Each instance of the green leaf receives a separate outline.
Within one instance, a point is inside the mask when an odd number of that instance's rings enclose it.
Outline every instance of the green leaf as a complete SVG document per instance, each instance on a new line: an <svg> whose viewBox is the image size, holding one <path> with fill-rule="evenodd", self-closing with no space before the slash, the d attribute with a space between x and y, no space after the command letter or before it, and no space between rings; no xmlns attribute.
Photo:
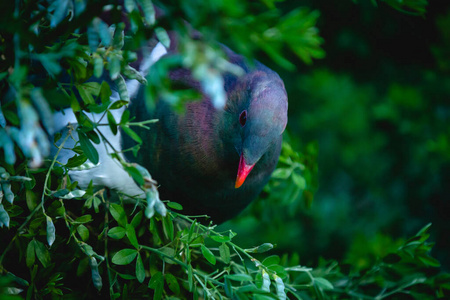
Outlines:
<svg viewBox="0 0 450 300"><path fill-rule="evenodd" d="M136 182L139 186L145 185L144 184L145 182L142 174L135 166L125 165L124 164L124 169Z"/></svg>
<svg viewBox="0 0 450 300"><path fill-rule="evenodd" d="M138 279L139 283L142 283L144 281L145 277L145 272L143 262L140 254L138 252L136 263L136 278Z"/></svg>
<svg viewBox="0 0 450 300"><path fill-rule="evenodd" d="M137 249L139 249L139 245L137 239L134 227L130 224L126 224L125 230L126 228L126 234L131 244Z"/></svg>
<svg viewBox="0 0 450 300"><path fill-rule="evenodd" d="M108 103L112 94L112 93L111 89L109 85L106 81L102 81L100 88L99 94L101 101L103 104Z"/></svg>
<svg viewBox="0 0 450 300"><path fill-rule="evenodd" d="M258 288L256 285L252 284L248 284L240 287L235 291L238 293L253 293L258 294L262 292L262 289ZM269 299L273 299L272 297ZM257 299L257 297L254 298Z"/></svg>
<svg viewBox="0 0 450 300"><path fill-rule="evenodd" d="M97 151L88 138L85 133L84 133L77 129L79 138L80 146L83 151L83 152L87 157L93 164L98 164L99 160L99 155Z"/></svg>
<svg viewBox="0 0 450 300"><path fill-rule="evenodd" d="M176 255L175 251L176 250L170 247L166 246L163 248L158 249L163 253L165 254L163 259L164 259L165 262L169 264L176 264L176 263L172 258L171 260L172 256L174 259Z"/></svg>
<svg viewBox="0 0 450 300"><path fill-rule="evenodd" d="M92 221L92 216L88 214L89 215L84 215L79 217L72 222L75 224L82 224L87 223Z"/></svg>
<svg viewBox="0 0 450 300"><path fill-rule="evenodd" d="M51 258L50 259L50 255L47 249L43 243L35 240L35 249L36 255L39 260L42 264L44 268L47 268L49 266Z"/></svg>
<svg viewBox="0 0 450 300"><path fill-rule="evenodd" d="M90 140L96 144L99 144L100 143L100 139L98 135L94 130L89 130L91 131L86 131L85 133Z"/></svg>
<svg viewBox="0 0 450 300"><path fill-rule="evenodd" d="M82 84L81 83L81 87L86 91L91 94L95 96L98 96L100 92L101 88L101 84L97 82L87 82Z"/></svg>
<svg viewBox="0 0 450 300"><path fill-rule="evenodd" d="M170 216L166 216L163 220L162 224L163 226L163 230L166 237L167 238L172 241L174 238L174 229L173 222Z"/></svg>
<svg viewBox="0 0 450 300"><path fill-rule="evenodd" d="M294 172L292 174L292 179L294 183L295 183L298 188L302 189L302 190L306 188L306 182L305 178L298 174Z"/></svg>
<svg viewBox="0 0 450 300"><path fill-rule="evenodd" d="M161 279L156 286L155 291L153 297L153 299L158 300L162 299L162 297L164 286L164 282L162 276Z"/></svg>
<svg viewBox="0 0 450 300"><path fill-rule="evenodd" d="M125 265L129 264L134 260L138 253L135 249L123 249L114 254L116 255L112 256L112 261L114 264L121 265Z"/></svg>
<svg viewBox="0 0 450 300"><path fill-rule="evenodd" d="M229 264L231 260L230 255L230 250L228 246L224 243L222 243L219 247L219 251L221 259L223 260L225 264Z"/></svg>
<svg viewBox="0 0 450 300"><path fill-rule="evenodd" d="M268 251L274 248L273 244L269 243L265 243L257 247L256 252L257 253L263 253Z"/></svg>
<svg viewBox="0 0 450 300"><path fill-rule="evenodd" d="M86 105L94 105L95 103L95 101L90 90L88 86L83 86L83 84L81 85L76 85L81 98Z"/></svg>
<svg viewBox="0 0 450 300"><path fill-rule="evenodd" d="M206 247L206 246L202 244L201 247L201 251L203 255L207 260L209 262L214 265L216 264L216 259L211 250Z"/></svg>
<svg viewBox="0 0 450 300"><path fill-rule="evenodd" d="M111 104L112 105L108 108L111 110L119 109L120 108L124 106L125 105L129 104L129 102L124 100L118 100Z"/></svg>
<svg viewBox="0 0 450 300"><path fill-rule="evenodd" d="M188 270L188 279L189 291L192 292L193 290L194 285L193 278L193 270L191 265L189 263Z"/></svg>
<svg viewBox="0 0 450 300"><path fill-rule="evenodd" d="M142 144L142 140L137 133L132 130L132 129L127 126L123 125L125 126L121 126L122 130L135 141L140 144Z"/></svg>
<svg viewBox="0 0 450 300"><path fill-rule="evenodd" d="M191 239L193 236L194 230L199 228L197 226L197 222L195 219L193 223L192 223L188 233L188 242L191 243Z"/></svg>
<svg viewBox="0 0 450 300"><path fill-rule="evenodd" d="M281 277L283 277L287 275L287 273L284 267L274 264L276 265L272 265L267 268L272 271Z"/></svg>
<svg viewBox="0 0 450 300"><path fill-rule="evenodd" d="M130 111L129 110L125 110L122 115L121 117L120 124L122 125L127 123L129 119L130 115Z"/></svg>
<svg viewBox="0 0 450 300"><path fill-rule="evenodd" d="M272 174L272 178L283 179L287 179L290 175L292 172L293 171L289 168L277 168Z"/></svg>
<svg viewBox="0 0 450 300"><path fill-rule="evenodd" d="M98 20L97 27L98 33L101 39L101 43L106 46L110 46L112 41L112 38L108 25L99 18L97 17L96 16L95 20Z"/></svg>
<svg viewBox="0 0 450 300"><path fill-rule="evenodd" d="M215 235L213 236L209 236L211 239L217 242L222 243L231 241L231 239L227 236L223 236Z"/></svg>
<svg viewBox="0 0 450 300"><path fill-rule="evenodd" d="M167 206L175 210L181 211L182 209L183 211L183 208L181 204L174 202L169 202L168 201Z"/></svg>
<svg viewBox="0 0 450 300"><path fill-rule="evenodd" d="M91 246L87 244L83 244L82 243L81 248L83 252L84 253L88 256L92 256L96 254L95 253L93 250L92 246Z"/></svg>
<svg viewBox="0 0 450 300"><path fill-rule="evenodd" d="M58 198L65 199L70 199L83 197L86 193L86 191L82 190L74 190L69 192L64 195L58 196ZM52 196L56 197L55 195Z"/></svg>
<svg viewBox="0 0 450 300"><path fill-rule="evenodd" d="M432 223L429 223L426 225L421 229L419 231L416 235L417 236L422 236L426 234L427 234L428 231L432 225Z"/></svg>
<svg viewBox="0 0 450 300"><path fill-rule="evenodd" d="M233 292L232 285L230 279L226 276L224 279L224 289L227 296L231 298L233 297Z"/></svg>
<svg viewBox="0 0 450 300"><path fill-rule="evenodd" d="M253 277L247 274L230 274L232 275L227 275L226 277L231 280L236 281L241 281L239 282L248 281L253 281Z"/></svg>
<svg viewBox="0 0 450 300"><path fill-rule="evenodd" d="M268 267L274 265L278 265L280 262L280 257L276 255L272 255L264 259L262 263L263 265Z"/></svg>
<svg viewBox="0 0 450 300"><path fill-rule="evenodd" d="M89 238L89 231L86 226L85 226L82 224L77 227L77 231L83 241L86 242Z"/></svg>
<svg viewBox="0 0 450 300"><path fill-rule="evenodd" d="M166 282L169 288L173 293L177 295L180 294L180 287L178 282L174 275L170 274L172 273L166 273L165 276Z"/></svg>
<svg viewBox="0 0 450 300"><path fill-rule="evenodd" d="M127 218L124 210L122 206L118 204L114 203L113 202L110 206L110 212L113 217L117 222L119 225L125 228L127 224Z"/></svg>
<svg viewBox="0 0 450 300"><path fill-rule="evenodd" d="M28 268L31 268L35 261L35 241L33 238L28 244L26 252L26 264Z"/></svg>
<svg viewBox="0 0 450 300"><path fill-rule="evenodd" d="M429 256L425 254L424 255L420 255L418 256L419 260L423 262L426 265L433 267L440 267L440 262L434 258Z"/></svg>
<svg viewBox="0 0 450 300"><path fill-rule="evenodd" d="M314 280L314 284L323 289L324 290L330 290L334 289L333 285L326 279L321 277L315 277Z"/></svg>
<svg viewBox="0 0 450 300"><path fill-rule="evenodd" d="M61 189L52 194L53 197L57 198L62 197L68 194L69 193L71 192L67 189Z"/></svg>
<svg viewBox="0 0 450 300"><path fill-rule="evenodd" d="M110 111L108 109L107 114L107 118L109 126L113 135L116 135L118 131L117 124L114 117Z"/></svg>
<svg viewBox="0 0 450 300"><path fill-rule="evenodd" d="M68 168L73 168L77 167L81 165L87 161L87 156L83 154L79 155L76 155L69 159L65 166Z"/></svg>
<svg viewBox="0 0 450 300"><path fill-rule="evenodd" d="M157 272L151 276L148 286L151 289L155 289L163 280L163 276L161 272Z"/></svg>
<svg viewBox="0 0 450 300"><path fill-rule="evenodd" d="M114 239L121 239L126 235L126 231L125 228L118 226L119 227L114 227L109 230L108 232L108 236Z"/></svg>
<svg viewBox="0 0 450 300"><path fill-rule="evenodd" d="M137 228L139 224L140 224L143 217L143 213L142 210L138 212L133 218L130 224L135 228Z"/></svg>

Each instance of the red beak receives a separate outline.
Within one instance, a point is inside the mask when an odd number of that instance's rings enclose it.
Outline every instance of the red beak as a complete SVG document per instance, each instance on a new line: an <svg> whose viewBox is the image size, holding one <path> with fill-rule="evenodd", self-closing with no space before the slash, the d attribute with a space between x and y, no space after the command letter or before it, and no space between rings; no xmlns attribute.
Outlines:
<svg viewBox="0 0 450 300"><path fill-rule="evenodd" d="M245 160L243 154L241 154L240 159L239 165L235 186L236 189L242 186L242 185L255 164L251 165L247 165L245 162Z"/></svg>

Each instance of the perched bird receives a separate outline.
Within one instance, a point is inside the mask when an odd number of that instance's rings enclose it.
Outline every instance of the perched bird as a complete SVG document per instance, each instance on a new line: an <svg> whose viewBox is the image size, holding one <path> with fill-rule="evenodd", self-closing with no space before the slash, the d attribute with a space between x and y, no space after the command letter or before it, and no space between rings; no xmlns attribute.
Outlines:
<svg viewBox="0 0 450 300"><path fill-rule="evenodd" d="M244 75L240 76L229 74L223 76L227 101L224 109L216 109L204 91L188 70L180 69L171 71L169 76L172 81L195 89L202 95L202 100L187 103L183 112L176 112L169 104L159 100L154 111L146 111L144 93L145 86L140 86L134 81L127 82L131 98L131 103L128 108L135 122L151 119L159 119L151 130L135 128L143 142L136 158L129 152L125 152L125 157L128 161L137 163L147 168L154 179L158 182L161 199L167 199L183 204L185 214L205 214L211 216L216 223L220 223L233 217L245 208L261 191L276 166L280 152L283 132L286 126L288 102L283 82L275 72L258 62L248 63L245 58L222 46L229 62L238 66L244 70ZM130 195L139 195L140 190L124 170L108 154L109 145L96 145L100 158L99 165L87 174L82 171L74 171L69 174L83 186L87 186L92 179L95 185L103 185ZM176 52L176 48L167 49L159 42L149 56L140 61L142 73L151 72L151 65L161 57ZM125 134L114 136L105 125L101 129L116 150L126 149L133 146L134 142ZM57 123L64 124L74 120L73 114L69 110L56 116ZM115 116L118 121L122 110ZM94 120L99 116L91 115ZM113 98L118 96L113 92Z"/></svg>

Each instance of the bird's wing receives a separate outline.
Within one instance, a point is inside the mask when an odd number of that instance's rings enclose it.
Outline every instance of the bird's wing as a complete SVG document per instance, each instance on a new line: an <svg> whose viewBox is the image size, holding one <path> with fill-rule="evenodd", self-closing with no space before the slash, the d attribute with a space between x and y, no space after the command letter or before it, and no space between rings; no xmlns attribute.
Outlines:
<svg viewBox="0 0 450 300"><path fill-rule="evenodd" d="M70 170L69 173L73 181L78 181L80 188L86 188L92 180L94 186L101 186L110 188L130 196L139 196L144 197L144 193L136 184L130 175L124 170L122 166L117 160L112 158L110 154L116 152L124 159L125 159L121 153L122 149L121 136L120 130L115 136L112 132L109 126L99 126L98 129L108 142L106 143L102 138L99 144L93 144L99 155L99 163L83 169ZM152 65L168 52L166 48L159 42L150 52L148 56L143 58L140 65L139 70L143 76L147 75ZM65 135L70 133L66 129L69 123L75 126L78 124L73 110L69 108L54 114L53 118L56 125L56 131L65 131ZM78 142L78 136L75 130L71 132L72 137L68 140L59 154L58 161L63 164L67 163L68 159L74 156L74 152L70 149ZM136 79L131 79L126 81L128 92L131 100L137 96L141 85ZM122 108L110 111L118 124L126 108L124 105ZM88 113L84 113L94 122L101 120L102 114ZM114 102L120 99L119 95L117 91L112 91L111 100ZM108 124L106 119L99 124ZM52 152L56 152L55 148Z"/></svg>

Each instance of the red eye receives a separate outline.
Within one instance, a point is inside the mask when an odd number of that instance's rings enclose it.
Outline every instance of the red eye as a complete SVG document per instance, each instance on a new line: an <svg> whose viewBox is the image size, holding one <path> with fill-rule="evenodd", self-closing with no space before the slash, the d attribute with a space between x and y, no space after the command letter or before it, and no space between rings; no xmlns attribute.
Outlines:
<svg viewBox="0 0 450 300"><path fill-rule="evenodd" d="M243 127L246 123L247 117L247 111L245 110L243 111L242 111L239 117L239 121L241 126Z"/></svg>

